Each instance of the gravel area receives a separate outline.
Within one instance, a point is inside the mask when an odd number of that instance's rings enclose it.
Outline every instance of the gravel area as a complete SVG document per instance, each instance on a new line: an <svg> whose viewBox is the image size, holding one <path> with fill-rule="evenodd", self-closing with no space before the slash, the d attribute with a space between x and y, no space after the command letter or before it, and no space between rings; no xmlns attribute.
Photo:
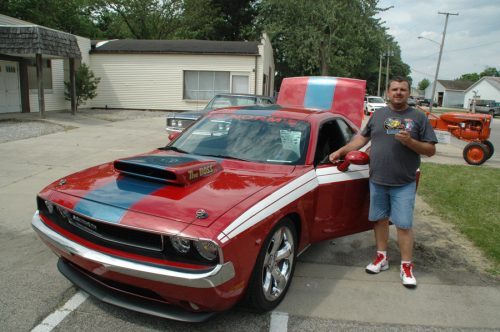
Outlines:
<svg viewBox="0 0 500 332"><path fill-rule="evenodd" d="M0 122L0 143L17 140L40 136L54 133L75 128L70 126L65 126L58 124L45 121L35 120L4 120Z"/></svg>
<svg viewBox="0 0 500 332"><path fill-rule="evenodd" d="M129 120L153 117L164 117L169 113L165 111L154 111L103 109L82 109L77 112L76 116L72 116L69 111L56 111L46 112L46 119L40 119L38 113L28 114L2 114L2 118L0 118L0 143L17 140L30 138L78 128L78 119L93 119L112 122L125 120Z"/></svg>

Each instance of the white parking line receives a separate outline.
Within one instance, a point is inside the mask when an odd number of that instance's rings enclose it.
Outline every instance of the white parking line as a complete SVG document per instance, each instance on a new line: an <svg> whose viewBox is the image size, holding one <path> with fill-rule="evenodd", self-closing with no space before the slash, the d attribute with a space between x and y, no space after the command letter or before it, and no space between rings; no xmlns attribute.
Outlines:
<svg viewBox="0 0 500 332"><path fill-rule="evenodd" d="M268 331L273 332L287 332L288 320L288 313L273 311L271 314L270 330Z"/></svg>
<svg viewBox="0 0 500 332"><path fill-rule="evenodd" d="M79 291L71 298L60 308L55 311L44 319L41 323L31 330L31 332L48 332L55 328L62 320L79 306L90 296L82 291Z"/></svg>

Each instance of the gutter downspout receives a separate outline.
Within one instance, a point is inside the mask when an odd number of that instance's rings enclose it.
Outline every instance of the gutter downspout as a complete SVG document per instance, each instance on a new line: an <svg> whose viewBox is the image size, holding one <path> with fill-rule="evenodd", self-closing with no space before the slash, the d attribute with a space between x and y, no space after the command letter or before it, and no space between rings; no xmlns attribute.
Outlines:
<svg viewBox="0 0 500 332"><path fill-rule="evenodd" d="M254 83L254 94L257 95L257 80L258 74L257 76L258 62L258 55L256 55L255 58L254 78L255 82Z"/></svg>

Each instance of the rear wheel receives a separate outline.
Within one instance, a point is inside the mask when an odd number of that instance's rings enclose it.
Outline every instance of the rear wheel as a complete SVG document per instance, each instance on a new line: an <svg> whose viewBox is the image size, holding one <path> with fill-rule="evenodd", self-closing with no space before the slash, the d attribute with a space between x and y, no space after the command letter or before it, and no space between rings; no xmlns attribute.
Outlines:
<svg viewBox="0 0 500 332"><path fill-rule="evenodd" d="M482 142L486 147L487 149L487 159L491 158L494 153L494 147L490 140L486 140Z"/></svg>
<svg viewBox="0 0 500 332"><path fill-rule="evenodd" d="M295 227L291 220L285 218L276 225L269 234L259 254L249 287L249 301L251 306L259 312L268 311L274 309L283 299L290 285L293 275L296 259L297 237Z"/></svg>
<svg viewBox="0 0 500 332"><path fill-rule="evenodd" d="M473 165L480 165L484 163L488 158L488 149L484 144L476 142L472 142L468 144L467 144L463 151L463 157L468 164Z"/></svg>

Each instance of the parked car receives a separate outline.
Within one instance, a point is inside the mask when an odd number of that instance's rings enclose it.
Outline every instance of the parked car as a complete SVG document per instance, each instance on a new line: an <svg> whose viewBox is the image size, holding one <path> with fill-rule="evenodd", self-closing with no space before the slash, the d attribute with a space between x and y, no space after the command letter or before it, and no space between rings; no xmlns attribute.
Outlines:
<svg viewBox="0 0 500 332"><path fill-rule="evenodd" d="M407 102L408 106L416 106L417 104L417 100L412 96L409 97Z"/></svg>
<svg viewBox="0 0 500 332"><path fill-rule="evenodd" d="M334 165L328 161L329 154L351 140L360 129L354 123L361 123L364 81L335 78L327 90L326 77L310 79L294 93L282 86L282 105L252 106L218 109L208 113L164 147L139 155L92 167L57 180L42 190L37 197L37 210L31 223L41 238L57 255L59 271L79 288L102 301L133 310L170 319L195 322L203 321L215 313L228 309L243 299L259 311L273 310L284 297L292 281L297 255L312 243L368 230L373 226L368 220L369 193L368 182L369 155L359 151L350 152L344 161ZM312 109L296 107L300 93ZM331 105L331 110L318 109L315 105ZM315 98L331 98L326 102L311 102ZM294 101L286 104L287 95Z"/></svg>
<svg viewBox="0 0 500 332"><path fill-rule="evenodd" d="M497 115L500 115L500 103L495 102L495 100L485 100L479 99L475 101L475 106L474 108L476 113L484 113L489 114L493 117ZM472 111L473 106L471 102L468 110Z"/></svg>
<svg viewBox="0 0 500 332"><path fill-rule="evenodd" d="M430 106L431 100L432 99L426 98L422 99L418 104L418 105L423 106L428 106L426 107ZM433 107L437 107L439 105L435 102L433 102Z"/></svg>
<svg viewBox="0 0 500 332"><path fill-rule="evenodd" d="M365 96L364 107L364 111L366 115L370 115L376 110L383 107L386 107L387 105L383 98L376 96Z"/></svg>
<svg viewBox="0 0 500 332"><path fill-rule="evenodd" d="M180 132L190 125L205 113L217 108L237 106L251 105L255 104L260 105L265 105L274 104L274 98L267 96L244 94L216 94L201 111L185 112L172 113L166 116L166 131L169 133Z"/></svg>

